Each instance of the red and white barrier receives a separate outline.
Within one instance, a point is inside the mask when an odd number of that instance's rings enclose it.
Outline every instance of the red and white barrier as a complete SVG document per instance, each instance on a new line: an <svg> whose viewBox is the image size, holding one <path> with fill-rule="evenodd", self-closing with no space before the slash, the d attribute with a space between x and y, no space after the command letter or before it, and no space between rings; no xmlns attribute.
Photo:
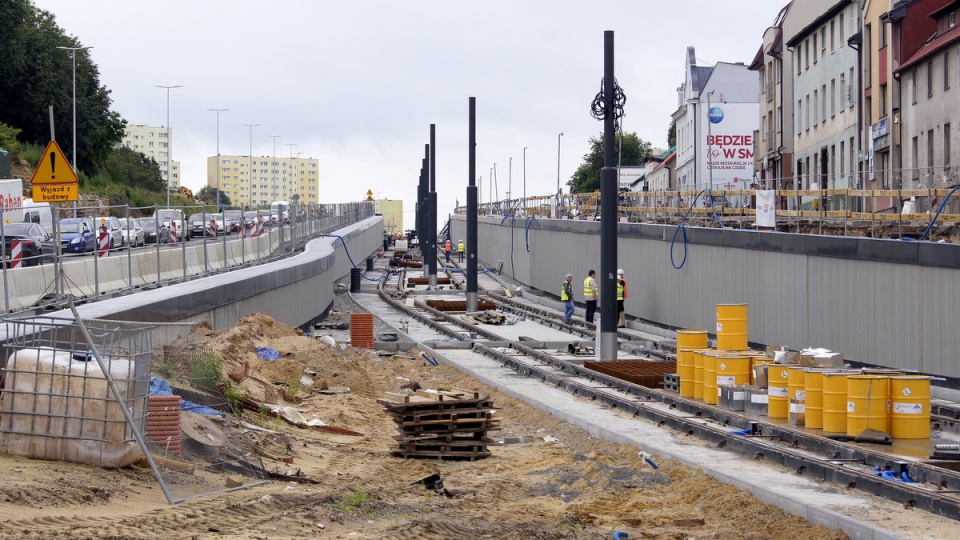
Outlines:
<svg viewBox="0 0 960 540"><path fill-rule="evenodd" d="M22 245L21 241L15 240L11 244L10 263L10 268L17 268L21 266L22 260Z"/></svg>
<svg viewBox="0 0 960 540"><path fill-rule="evenodd" d="M108 255L109 249L109 238L106 226L104 225L100 227L99 242L98 257L104 257Z"/></svg>
<svg viewBox="0 0 960 540"><path fill-rule="evenodd" d="M168 242L171 243L177 243L178 241L176 226L176 222L172 220L170 226Z"/></svg>
<svg viewBox="0 0 960 540"><path fill-rule="evenodd" d="M215 238L217 235L217 224L215 219L211 219L209 223L209 227L208 227L210 235Z"/></svg>
<svg viewBox="0 0 960 540"><path fill-rule="evenodd" d="M257 231L255 236L262 236L264 233L264 221L261 216L261 218L257 221L256 227Z"/></svg>

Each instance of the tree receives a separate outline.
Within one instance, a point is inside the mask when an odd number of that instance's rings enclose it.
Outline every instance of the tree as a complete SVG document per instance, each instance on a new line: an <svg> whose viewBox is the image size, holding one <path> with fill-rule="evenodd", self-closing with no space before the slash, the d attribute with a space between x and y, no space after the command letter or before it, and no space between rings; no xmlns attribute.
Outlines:
<svg viewBox="0 0 960 540"><path fill-rule="evenodd" d="M572 177L567 183L572 193L584 193L599 190L600 186L600 171L603 166L603 135L599 138L591 137L589 141L590 145L590 152L583 156L583 162L577 169ZM629 133L622 136L617 135L615 139L615 148L620 166L640 166L646 158L651 155L651 144L639 138L636 133Z"/></svg>
<svg viewBox="0 0 960 540"><path fill-rule="evenodd" d="M120 146L106 157L102 169L114 182L144 189L150 191L163 191L165 186L158 163L152 158L126 147Z"/></svg>
<svg viewBox="0 0 960 540"><path fill-rule="evenodd" d="M73 105L73 52L56 48L82 46L77 38L65 35L52 14L35 7L30 0L4 0L0 5L0 19L3 29L0 33L0 121L21 130L20 142L44 145L50 140L48 105L54 108L54 123L60 145L72 162ZM126 122L111 109L110 91L100 84L98 67L90 61L88 51L76 51L76 99L77 167L92 175L96 173L121 139Z"/></svg>
<svg viewBox="0 0 960 540"><path fill-rule="evenodd" d="M20 130L0 122L0 148L9 152L14 156L19 155L20 145L17 139L20 132Z"/></svg>
<svg viewBox="0 0 960 540"><path fill-rule="evenodd" d="M216 202L218 189L208 186L203 186L196 194L195 198L209 204L212 204ZM219 198L221 206L230 206L231 202L227 194L221 192Z"/></svg>
<svg viewBox="0 0 960 540"><path fill-rule="evenodd" d="M667 138L667 145L668 149L676 146L676 124L675 120L672 120L668 129Z"/></svg>

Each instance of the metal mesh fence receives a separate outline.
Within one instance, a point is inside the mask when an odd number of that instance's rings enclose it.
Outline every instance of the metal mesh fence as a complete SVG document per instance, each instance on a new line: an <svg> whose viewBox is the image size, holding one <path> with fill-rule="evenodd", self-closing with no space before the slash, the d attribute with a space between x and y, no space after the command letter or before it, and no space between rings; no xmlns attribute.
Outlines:
<svg viewBox="0 0 960 540"><path fill-rule="evenodd" d="M152 349L150 325L133 322L71 319L43 317L7 321L9 338L4 354L2 413L0 417L0 446L11 454L35 458L75 462L111 468L122 467L135 463L145 452L167 499L173 503L208 494L245 488L270 481L258 453L245 437L239 419L232 415L240 408L220 390L221 358L203 349ZM154 365L174 383L150 376ZM122 405L110 387L110 378L117 389Z"/></svg>
<svg viewBox="0 0 960 540"><path fill-rule="evenodd" d="M133 430L142 426L146 413L151 356L149 326L139 323L100 321L89 321L88 327L93 343L88 343L74 320L49 317L36 317L8 322L9 340L4 371L3 413L0 417L0 443L10 454L112 467L123 467L133 462L141 455ZM134 425L130 425L111 391L104 371L109 373L131 413ZM91 345L96 346L104 362L102 370L91 351Z"/></svg>
<svg viewBox="0 0 960 540"><path fill-rule="evenodd" d="M268 482L269 474L263 467L262 460L247 437L238 416L240 403L229 398L221 389L221 358L202 348L178 348L164 347L158 354L157 371L172 382L154 379L149 403L145 429L146 444L174 503L203 495L246 488Z"/></svg>

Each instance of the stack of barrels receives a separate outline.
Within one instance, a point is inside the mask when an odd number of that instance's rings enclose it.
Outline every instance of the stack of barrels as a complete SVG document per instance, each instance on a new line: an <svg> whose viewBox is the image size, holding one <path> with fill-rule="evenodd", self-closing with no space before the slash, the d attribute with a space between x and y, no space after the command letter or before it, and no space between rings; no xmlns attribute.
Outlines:
<svg viewBox="0 0 960 540"><path fill-rule="evenodd" d="M718 405L723 387L735 387L751 384L753 380L753 365L766 357L762 352L749 350L747 332L747 304L722 304L717 306L717 345L715 349L708 347L708 335L706 330L681 330L677 332L677 359L681 397L701 399L708 404Z"/></svg>
<svg viewBox="0 0 960 540"><path fill-rule="evenodd" d="M930 437L930 377L906 374L893 370L858 370L805 367L798 364L775 364L763 353L749 349L747 336L748 308L746 304L718 304L717 309L716 329L717 349L709 348L707 331L687 329L677 331L677 366L680 382L679 393L681 397L703 400L707 404L717 405L724 390L758 383L755 366L766 363L767 382L765 395L767 416L772 419L781 419L810 428L855 437L869 429L888 434L895 439L922 439Z"/></svg>

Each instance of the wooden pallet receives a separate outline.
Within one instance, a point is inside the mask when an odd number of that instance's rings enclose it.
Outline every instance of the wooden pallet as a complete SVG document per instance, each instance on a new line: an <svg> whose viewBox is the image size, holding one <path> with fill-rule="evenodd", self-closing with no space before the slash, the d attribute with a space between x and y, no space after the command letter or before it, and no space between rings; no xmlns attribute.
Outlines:
<svg viewBox="0 0 960 540"><path fill-rule="evenodd" d="M378 400L397 425L399 435L394 437L398 444L390 451L393 455L410 458L453 459L480 459L492 455L486 446L493 441L486 436L489 431L499 430L499 420L494 417L496 410L488 396L482 396L477 392L458 389L439 389L435 391L419 391L414 394L387 394L385 399Z"/></svg>

